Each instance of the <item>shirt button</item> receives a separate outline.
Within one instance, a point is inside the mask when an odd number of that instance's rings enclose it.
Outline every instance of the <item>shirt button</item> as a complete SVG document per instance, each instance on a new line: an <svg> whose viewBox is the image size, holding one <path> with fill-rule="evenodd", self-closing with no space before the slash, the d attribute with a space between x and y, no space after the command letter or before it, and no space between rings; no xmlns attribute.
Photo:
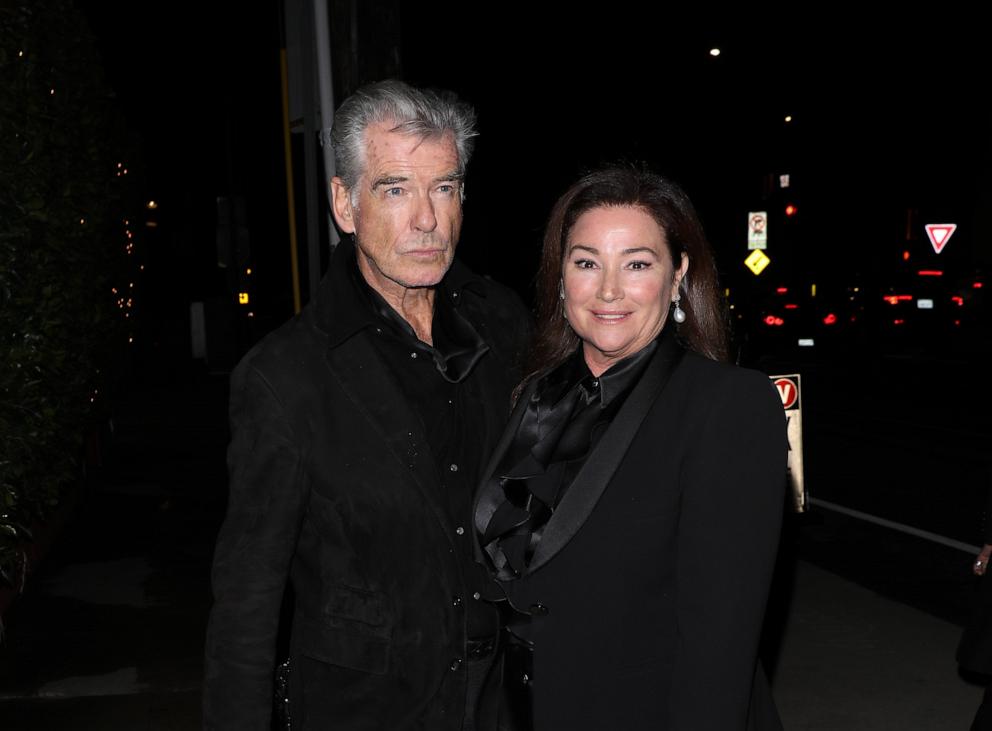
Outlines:
<svg viewBox="0 0 992 731"><path fill-rule="evenodd" d="M453 463L449 466L449 470L452 472L457 472L459 468L457 464Z"/></svg>
<svg viewBox="0 0 992 731"><path fill-rule="evenodd" d="M451 661L450 668L453 671L457 671L461 666L463 660L456 658Z"/></svg>
<svg viewBox="0 0 992 731"><path fill-rule="evenodd" d="M452 599L452 606L457 607L461 606L462 602L462 599L458 596L454 596Z"/></svg>
<svg viewBox="0 0 992 731"><path fill-rule="evenodd" d="M481 593L477 591L472 594L473 599L477 601L481 599Z"/></svg>
<svg viewBox="0 0 992 731"><path fill-rule="evenodd" d="M592 387L596 388L599 384L599 381L597 380L593 380L591 383Z"/></svg>
<svg viewBox="0 0 992 731"><path fill-rule="evenodd" d="M462 526L458 526L456 529L456 534L460 536L464 534L465 530Z"/></svg>

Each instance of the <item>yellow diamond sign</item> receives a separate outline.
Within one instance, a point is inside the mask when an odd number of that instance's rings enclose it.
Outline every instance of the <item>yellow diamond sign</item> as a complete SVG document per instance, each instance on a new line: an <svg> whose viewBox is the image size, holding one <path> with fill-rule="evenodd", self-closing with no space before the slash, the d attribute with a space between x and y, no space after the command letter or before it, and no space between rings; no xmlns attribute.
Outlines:
<svg viewBox="0 0 992 731"><path fill-rule="evenodd" d="M755 250L744 260L745 265L751 270L753 274L758 275L767 267L771 260L761 249Z"/></svg>

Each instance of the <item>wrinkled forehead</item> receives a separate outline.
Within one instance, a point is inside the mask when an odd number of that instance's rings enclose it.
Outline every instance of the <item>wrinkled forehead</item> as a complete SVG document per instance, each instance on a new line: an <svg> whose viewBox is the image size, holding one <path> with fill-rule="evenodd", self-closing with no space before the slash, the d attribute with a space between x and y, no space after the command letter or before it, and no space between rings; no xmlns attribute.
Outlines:
<svg viewBox="0 0 992 731"><path fill-rule="evenodd" d="M431 166L456 172L460 171L460 161L454 134L449 130L438 130L416 122L397 123L390 121L371 124L365 130L362 148L362 176L370 172L370 167L397 165Z"/></svg>

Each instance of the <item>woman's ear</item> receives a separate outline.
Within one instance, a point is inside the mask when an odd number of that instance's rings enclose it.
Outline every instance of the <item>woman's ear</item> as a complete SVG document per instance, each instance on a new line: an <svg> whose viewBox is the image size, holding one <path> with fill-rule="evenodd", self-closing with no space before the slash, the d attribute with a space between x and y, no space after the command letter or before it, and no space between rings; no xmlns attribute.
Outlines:
<svg viewBox="0 0 992 731"><path fill-rule="evenodd" d="M681 263L677 270L674 273L674 287L675 293L677 293L685 276L686 276L689 266L689 258L686 252L681 252Z"/></svg>

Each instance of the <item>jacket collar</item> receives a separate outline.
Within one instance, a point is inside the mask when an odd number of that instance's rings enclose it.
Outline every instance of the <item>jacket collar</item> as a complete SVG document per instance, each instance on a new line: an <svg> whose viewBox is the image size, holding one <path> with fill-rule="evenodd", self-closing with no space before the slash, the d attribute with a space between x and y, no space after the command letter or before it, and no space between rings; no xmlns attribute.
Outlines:
<svg viewBox="0 0 992 731"><path fill-rule="evenodd" d="M611 424L587 459L544 529L543 535L523 575L533 573L561 551L587 520L615 473L648 412L657 400L680 363L685 352L674 337L670 335L661 339L644 372ZM477 557L483 561L483 553L478 546L478 540L503 498L501 485L495 474L504 455L510 447L537 384L536 380L521 395L485 472L476 500L474 514L477 543Z"/></svg>
<svg viewBox="0 0 992 731"><path fill-rule="evenodd" d="M361 330L377 325L377 317L354 278L362 276L357 269L357 254L351 237L347 237L338 244L332 255L329 267L320 284L315 303L315 317L317 326L327 334L329 347L335 348ZM444 297L456 308L460 307L466 291L485 298L486 290L484 281L456 259L437 288L438 296Z"/></svg>

